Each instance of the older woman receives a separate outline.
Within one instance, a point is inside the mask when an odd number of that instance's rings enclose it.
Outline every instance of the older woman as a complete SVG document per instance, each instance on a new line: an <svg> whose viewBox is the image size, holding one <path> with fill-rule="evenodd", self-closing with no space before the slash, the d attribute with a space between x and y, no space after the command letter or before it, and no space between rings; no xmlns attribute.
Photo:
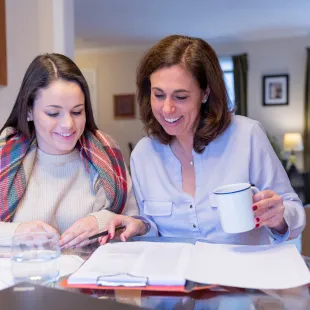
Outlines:
<svg viewBox="0 0 310 310"><path fill-rule="evenodd" d="M299 235L305 224L305 216L301 202L291 186L285 171L273 150L260 123L248 118L234 115L229 109L229 102L221 68L214 50L204 41L198 38L174 35L165 38L150 49L141 61L137 74L138 100L141 115L148 137L143 138L134 149L131 159L131 168L134 188L141 215L148 219L153 231L162 236L175 237L201 238L221 242L247 244L266 244L271 242L281 242ZM210 196L214 189L220 186L240 182L255 184L261 191L253 196L253 205L255 228L251 231L235 234L228 234L223 231L217 210L212 203ZM114 227L121 223L131 228L138 224L128 217L117 216L109 223L110 237L114 238ZM133 234L125 231L120 235L124 241ZM105 243L107 239L102 237L101 242Z"/></svg>

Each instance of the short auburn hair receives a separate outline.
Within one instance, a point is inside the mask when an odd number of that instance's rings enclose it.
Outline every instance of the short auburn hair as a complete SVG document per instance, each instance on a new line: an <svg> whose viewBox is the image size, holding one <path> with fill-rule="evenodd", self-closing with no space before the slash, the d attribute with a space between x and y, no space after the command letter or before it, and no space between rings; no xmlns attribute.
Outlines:
<svg viewBox="0 0 310 310"><path fill-rule="evenodd" d="M181 65L191 73L194 78L198 83L199 87L204 91L209 87L210 93L206 104L201 104L199 119L197 120L198 124L194 137L194 150L198 153L203 152L206 146L213 140L226 130L230 123L232 112L230 108L230 102L223 76L223 73L216 54L212 47L202 39L178 35L171 35L163 39L151 48L143 57L138 65L136 82L137 86L137 98L140 110L141 119L144 124L144 128L148 136L156 139L164 144L169 144L174 137L167 134L152 113L151 104L151 85L150 78L151 74L160 69L170 67L176 65Z"/></svg>

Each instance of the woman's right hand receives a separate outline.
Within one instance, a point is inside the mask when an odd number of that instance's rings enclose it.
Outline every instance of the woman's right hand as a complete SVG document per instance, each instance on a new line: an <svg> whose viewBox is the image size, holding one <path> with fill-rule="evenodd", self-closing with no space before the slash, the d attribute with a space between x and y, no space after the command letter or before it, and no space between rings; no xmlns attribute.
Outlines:
<svg viewBox="0 0 310 310"><path fill-rule="evenodd" d="M148 228L146 224L142 221L140 219L136 219L129 216L119 215L115 215L110 221L104 230L108 230L109 233L108 236L100 237L98 240L100 243L102 245L106 243L110 240L114 238L115 236L119 236L121 241L125 242L126 241L130 238L137 235L143 235L147 233ZM119 226L125 226L125 228L120 231L115 232L115 228Z"/></svg>
<svg viewBox="0 0 310 310"><path fill-rule="evenodd" d="M58 231L54 228L48 224L43 221L37 220L35 221L31 221L19 224L16 229L15 232L15 234L27 233L32 232L48 232L55 233L58 235L59 235Z"/></svg>

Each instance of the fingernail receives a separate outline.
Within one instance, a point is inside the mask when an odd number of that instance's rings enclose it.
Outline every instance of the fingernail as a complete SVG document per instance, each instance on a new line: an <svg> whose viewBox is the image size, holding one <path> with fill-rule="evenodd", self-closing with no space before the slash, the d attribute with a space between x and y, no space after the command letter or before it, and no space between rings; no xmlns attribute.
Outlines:
<svg viewBox="0 0 310 310"><path fill-rule="evenodd" d="M260 220L261 219L257 217L256 220L256 222L259 222Z"/></svg>
<svg viewBox="0 0 310 310"><path fill-rule="evenodd" d="M254 227L259 228L260 226L260 224L256 224L256 226Z"/></svg>
<svg viewBox="0 0 310 310"><path fill-rule="evenodd" d="M253 211L256 211L258 208L255 204L252 208Z"/></svg>
<svg viewBox="0 0 310 310"><path fill-rule="evenodd" d="M108 239L111 239L111 233L108 234Z"/></svg>

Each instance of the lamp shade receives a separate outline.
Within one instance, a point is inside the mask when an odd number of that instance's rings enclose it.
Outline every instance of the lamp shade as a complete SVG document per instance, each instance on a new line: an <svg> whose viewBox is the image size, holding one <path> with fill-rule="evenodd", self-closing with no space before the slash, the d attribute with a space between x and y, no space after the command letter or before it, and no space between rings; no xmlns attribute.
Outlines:
<svg viewBox="0 0 310 310"><path fill-rule="evenodd" d="M284 151L303 151L303 144L302 135L299 133L285 133L283 143Z"/></svg>

